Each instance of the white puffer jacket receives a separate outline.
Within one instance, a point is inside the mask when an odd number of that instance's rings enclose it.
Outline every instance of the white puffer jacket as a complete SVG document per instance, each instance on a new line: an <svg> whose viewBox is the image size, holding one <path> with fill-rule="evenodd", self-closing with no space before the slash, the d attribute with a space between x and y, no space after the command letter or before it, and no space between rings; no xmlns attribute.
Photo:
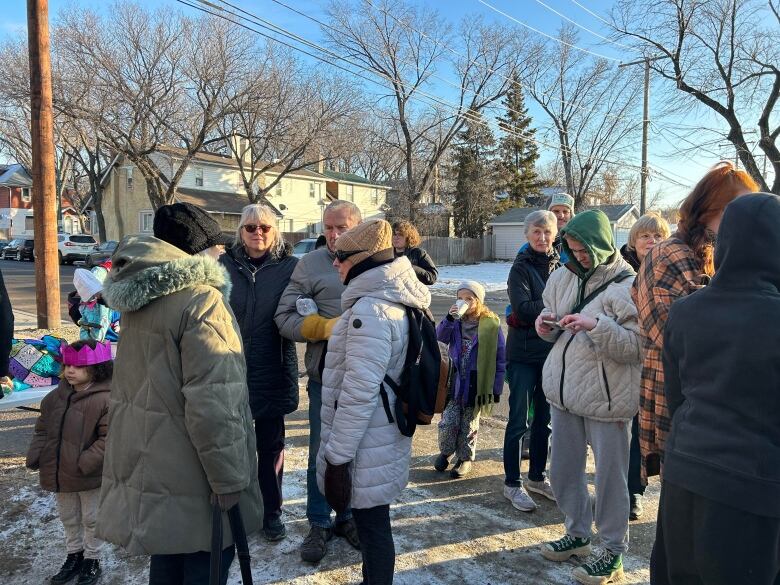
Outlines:
<svg viewBox="0 0 780 585"><path fill-rule="evenodd" d="M630 420L638 412L641 360L637 311L629 293L634 277L611 284L581 310L582 314L598 319L597 325L593 330L576 333L556 331L542 338L555 343L546 361L543 370L543 390L549 402L554 406L580 416L602 421ZM550 277L543 294L544 305L560 318L570 313L576 304L580 278L567 268L563 267L555 271ZM618 255L614 263L599 266L587 282L583 297L586 297L605 283L631 267Z"/></svg>
<svg viewBox="0 0 780 585"><path fill-rule="evenodd" d="M407 257L400 257L392 262L369 270L354 278L342 295L343 314L335 326L329 341L323 376L321 421L321 443L317 459L317 477L320 490L324 493L323 484L326 460L335 465L351 462L353 488L351 506L359 510L391 503L407 485L411 452L411 439L401 435L395 422L389 422L380 397L380 385L386 373L397 382L403 369L408 343L408 324L404 306L422 309L430 305L430 291L417 278ZM395 403L394 393L388 389L391 413Z"/></svg>

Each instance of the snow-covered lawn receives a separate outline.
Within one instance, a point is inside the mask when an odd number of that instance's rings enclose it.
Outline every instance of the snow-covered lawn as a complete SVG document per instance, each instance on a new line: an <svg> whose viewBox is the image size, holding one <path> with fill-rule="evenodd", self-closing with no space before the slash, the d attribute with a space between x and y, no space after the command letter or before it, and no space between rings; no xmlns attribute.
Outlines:
<svg viewBox="0 0 780 585"><path fill-rule="evenodd" d="M438 267L439 274L437 282L431 288L433 293L448 293L457 291L458 284L465 280L474 280L485 286L486 292L506 291L508 275L513 262L483 262L478 264L466 265L442 266Z"/></svg>

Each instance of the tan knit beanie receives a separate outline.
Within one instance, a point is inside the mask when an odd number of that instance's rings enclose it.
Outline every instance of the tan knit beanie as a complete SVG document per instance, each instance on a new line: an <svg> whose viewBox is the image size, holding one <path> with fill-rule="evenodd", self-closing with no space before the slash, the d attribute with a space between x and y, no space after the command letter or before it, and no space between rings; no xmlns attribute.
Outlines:
<svg viewBox="0 0 780 585"><path fill-rule="evenodd" d="M380 252L392 249L392 227L387 221L379 219L365 221L342 234L336 239L336 250L345 252L360 251L349 258L354 266Z"/></svg>

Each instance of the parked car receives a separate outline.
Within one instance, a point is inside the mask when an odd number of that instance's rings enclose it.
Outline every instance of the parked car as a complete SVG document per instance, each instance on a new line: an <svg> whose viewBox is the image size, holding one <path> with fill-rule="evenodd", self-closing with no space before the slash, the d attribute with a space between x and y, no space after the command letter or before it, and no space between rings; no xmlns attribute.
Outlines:
<svg viewBox="0 0 780 585"><path fill-rule="evenodd" d="M88 269L103 263L111 258L118 245L117 241L110 240L96 246L93 251L86 256L85 264Z"/></svg>
<svg viewBox="0 0 780 585"><path fill-rule="evenodd" d="M9 243L9 241L5 240L0 240L0 250L4 249Z"/></svg>
<svg viewBox="0 0 780 585"><path fill-rule="evenodd" d="M300 241L294 245L293 250L293 256L300 258L307 253L315 249L317 238L307 238Z"/></svg>
<svg viewBox="0 0 780 585"><path fill-rule="evenodd" d="M77 234L73 235L64 233L58 234L58 255L60 264L72 263L77 260L85 260L88 254L94 251L97 242L93 236L84 234Z"/></svg>
<svg viewBox="0 0 780 585"><path fill-rule="evenodd" d="M6 247L2 249L2 258L5 260L13 259L18 261L25 260L34 261L34 240L31 238L18 238L11 241Z"/></svg>

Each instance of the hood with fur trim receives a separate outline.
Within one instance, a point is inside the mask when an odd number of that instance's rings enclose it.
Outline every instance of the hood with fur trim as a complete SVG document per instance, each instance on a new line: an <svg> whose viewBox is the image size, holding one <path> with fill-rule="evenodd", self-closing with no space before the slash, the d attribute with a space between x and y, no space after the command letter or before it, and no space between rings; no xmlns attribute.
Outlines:
<svg viewBox="0 0 780 585"><path fill-rule="evenodd" d="M121 312L130 312L139 310L154 300L193 286L202 285L211 286L221 291L224 297L228 298L231 284L225 269L212 258L198 255L191 256L174 246L152 236L129 236L122 240L112 258L113 262L112 268L104 284L102 295L107 305Z"/></svg>

